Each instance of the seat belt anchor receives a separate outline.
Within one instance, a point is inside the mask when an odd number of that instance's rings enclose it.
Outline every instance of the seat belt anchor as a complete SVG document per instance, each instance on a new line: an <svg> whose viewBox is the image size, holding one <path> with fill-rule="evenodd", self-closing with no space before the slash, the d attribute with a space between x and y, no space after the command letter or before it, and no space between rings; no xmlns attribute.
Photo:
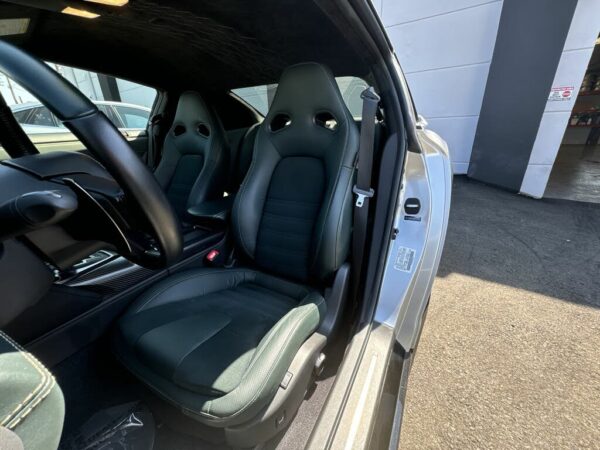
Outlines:
<svg viewBox="0 0 600 450"><path fill-rule="evenodd" d="M357 195L355 206L359 208L363 206L365 198L371 198L374 196L375 192L372 188L369 188L369 191L358 188L355 184L352 189L353 193Z"/></svg>
<svg viewBox="0 0 600 450"><path fill-rule="evenodd" d="M362 100L367 100L374 101L378 103L381 99L379 95L375 92L375 89L371 86L362 91L360 96Z"/></svg>

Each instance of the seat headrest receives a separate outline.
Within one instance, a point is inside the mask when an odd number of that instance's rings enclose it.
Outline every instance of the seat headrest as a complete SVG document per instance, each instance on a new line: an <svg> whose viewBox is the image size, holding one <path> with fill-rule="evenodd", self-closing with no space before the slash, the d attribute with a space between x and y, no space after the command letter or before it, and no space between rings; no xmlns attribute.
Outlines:
<svg viewBox="0 0 600 450"><path fill-rule="evenodd" d="M208 107L198 92L192 91L186 91L181 94L178 103L172 127L174 129L178 126L183 126L182 132L186 131L190 131L196 128L199 124L203 124L210 129L213 124L213 118ZM210 130L198 130L203 135L210 134Z"/></svg>
<svg viewBox="0 0 600 450"><path fill-rule="evenodd" d="M317 63L302 63L288 68L283 72L273 101L265 120L271 132L276 132L284 129L295 121L302 121L305 126L312 125L323 126L329 128L334 127L348 120L353 120L343 99L335 79L329 69Z"/></svg>

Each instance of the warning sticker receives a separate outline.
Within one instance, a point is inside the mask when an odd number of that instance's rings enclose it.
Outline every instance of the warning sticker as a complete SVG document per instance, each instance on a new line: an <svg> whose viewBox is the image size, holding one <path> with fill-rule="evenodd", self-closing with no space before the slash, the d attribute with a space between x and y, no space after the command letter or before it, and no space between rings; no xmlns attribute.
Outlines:
<svg viewBox="0 0 600 450"><path fill-rule="evenodd" d="M399 247L394 264L394 268L399 271L410 272L412 268L414 262L416 250L406 247Z"/></svg>
<svg viewBox="0 0 600 450"><path fill-rule="evenodd" d="M573 86L562 86L558 87L554 87L552 88L549 96L548 101L568 101L572 98L573 94L574 88Z"/></svg>

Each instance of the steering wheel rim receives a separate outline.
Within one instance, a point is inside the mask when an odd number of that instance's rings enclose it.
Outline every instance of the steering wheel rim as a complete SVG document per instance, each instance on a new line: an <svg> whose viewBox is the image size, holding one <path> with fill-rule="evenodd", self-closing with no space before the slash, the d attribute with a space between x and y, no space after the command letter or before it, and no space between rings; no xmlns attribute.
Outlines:
<svg viewBox="0 0 600 450"><path fill-rule="evenodd" d="M165 267L173 263L180 257L182 250L182 238L178 219L168 199L152 174L131 148L127 141L107 117L86 97L65 79L43 62L11 44L0 40L0 70L10 77L26 89L59 118L66 126L104 166L109 173L121 187L130 201L134 202L150 227L150 233L155 238L160 255L151 257L159 261L153 261L151 265Z"/></svg>

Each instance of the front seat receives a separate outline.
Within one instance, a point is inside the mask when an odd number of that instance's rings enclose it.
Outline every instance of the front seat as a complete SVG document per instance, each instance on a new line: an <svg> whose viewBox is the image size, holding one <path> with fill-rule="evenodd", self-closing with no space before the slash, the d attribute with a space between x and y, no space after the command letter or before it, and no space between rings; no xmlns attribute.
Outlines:
<svg viewBox="0 0 600 450"><path fill-rule="evenodd" d="M197 269L174 274L158 283L138 299L118 322L115 350L119 360L156 393L206 425L223 428L248 422L271 401L299 348L317 329L327 310L322 291L348 256L351 231L353 165L358 147L358 131L331 73L320 64L306 63L288 68L283 74L270 111L258 130L251 167L235 199L232 215L232 231L238 248L247 262L241 267Z"/></svg>
<svg viewBox="0 0 600 450"><path fill-rule="evenodd" d="M187 209L204 201L218 198L222 196L226 180L229 161L229 151L223 127L215 112L205 103L199 93L192 91L181 93L173 122L164 140L161 160L155 171L155 176L181 220L185 221Z"/></svg>

